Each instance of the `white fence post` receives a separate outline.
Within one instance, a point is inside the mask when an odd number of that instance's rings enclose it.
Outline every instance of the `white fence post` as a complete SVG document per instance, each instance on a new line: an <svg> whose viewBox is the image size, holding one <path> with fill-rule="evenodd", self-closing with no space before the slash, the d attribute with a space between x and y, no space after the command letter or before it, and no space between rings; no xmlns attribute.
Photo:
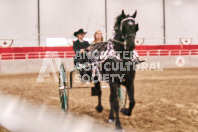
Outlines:
<svg viewBox="0 0 198 132"><path fill-rule="evenodd" d="M149 56L149 50L147 50L147 56Z"/></svg>
<svg viewBox="0 0 198 132"><path fill-rule="evenodd" d="M64 52L64 60L66 57L66 52Z"/></svg>

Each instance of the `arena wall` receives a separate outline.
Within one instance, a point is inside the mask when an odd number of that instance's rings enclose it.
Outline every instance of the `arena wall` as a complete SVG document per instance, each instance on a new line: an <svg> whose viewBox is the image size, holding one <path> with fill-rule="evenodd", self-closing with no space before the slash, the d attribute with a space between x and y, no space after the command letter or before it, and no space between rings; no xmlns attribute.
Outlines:
<svg viewBox="0 0 198 132"><path fill-rule="evenodd" d="M44 67L44 71L48 73L53 71L52 66L51 68L50 64L52 61L55 71L58 71L58 67L60 67L60 63L55 59L48 59L48 62L50 61L51 62L46 64L44 60L45 59L32 59L24 60L26 59L22 59L20 60L1 60L0 63L0 73L5 74L25 73L36 73L43 72L43 68L41 67ZM159 65L160 67L159 66L160 69L167 68L177 68L184 67L182 68L194 67L198 67L198 55L194 55L196 56L141 56L140 59L145 59L148 66L148 68L149 68L151 64L155 64L155 66ZM73 62L73 58L62 58L61 61L66 67L67 71L69 71L73 70L74 66ZM182 65L178 65L177 59L178 57L181 57L185 60L183 61L182 59ZM47 64L47 69L46 67Z"/></svg>
<svg viewBox="0 0 198 132"><path fill-rule="evenodd" d="M49 52L47 51L54 52L56 51L61 52L65 52L69 53L70 52L74 53L73 48L72 46L66 46L68 47L64 46L66 47L13 47L1 48L0 46L0 54L5 53L20 53L37 52ZM153 50L194 50L198 49L198 45L196 44L194 45L136 45L135 49L139 51L140 50L146 50L144 51Z"/></svg>
<svg viewBox="0 0 198 132"><path fill-rule="evenodd" d="M60 63L58 63L57 64L56 59L48 59L46 60L50 63L47 63L43 60L45 59L32 59L24 60L26 59L23 59L19 60L1 60L0 63L0 73L7 74L27 73L36 73L43 72L42 67L44 67L44 71L46 72L50 72L54 71L50 68L53 68L50 64L52 61L55 71L58 71L58 67L60 67ZM74 66L73 62L73 58L66 58L64 59L60 59L61 61L64 65L68 71L69 71L73 70Z"/></svg>
<svg viewBox="0 0 198 132"><path fill-rule="evenodd" d="M73 57L75 54L72 47L14 47L10 48L0 48L0 73L4 74L25 73L33 73L44 72L57 71L61 63L65 65L67 70L69 71L73 70L74 66L73 61ZM198 67L198 45L162 45L151 45L149 46L136 46L136 50L140 56L140 59L144 59L147 61L142 65L147 65L149 69L149 67L153 65L157 66L162 69L162 68L166 68L189 67Z"/></svg>
<svg viewBox="0 0 198 132"><path fill-rule="evenodd" d="M192 56L186 55L188 56L152 56L146 57L148 56L142 56L139 58L144 59L145 59L148 64L155 63L160 63L160 67L163 68L177 68L184 67L182 68L198 67L198 55ZM185 60L183 61L182 59L182 62L178 62L180 61L177 62L177 59L179 58L181 57ZM179 64L182 63L181 65Z"/></svg>
<svg viewBox="0 0 198 132"><path fill-rule="evenodd" d="M80 28L84 28L88 32L86 36L87 38L93 37L95 31L99 29L103 31L104 38L106 35L105 31L107 27L107 38L112 37L112 28L114 24L116 16L120 14L123 8L127 14L133 14L136 9L138 13L136 19L139 24L139 30L137 34L137 38L145 38L145 44L164 44L162 40L166 39L166 44L178 44L181 37L186 38L193 38L192 44L197 44L198 42L197 34L198 28L197 24L198 22L197 15L198 9L197 7L198 1L194 0L183 0L179 3L175 0L165 0L165 24L166 29L165 39L163 34L164 30L163 19L163 1L161 0L116 0L107 0L106 7L106 16L105 13L105 0L82 0L84 1L76 0L44 0L40 1L40 34L38 34L38 6L37 0L19 0L15 1L7 0L0 0L0 18L2 18L0 22L0 39L14 39L13 47L17 47L21 46L26 47L38 46L38 35L41 39L41 46L46 46L46 38L72 38L74 32ZM88 6L90 8L84 8Z"/></svg>

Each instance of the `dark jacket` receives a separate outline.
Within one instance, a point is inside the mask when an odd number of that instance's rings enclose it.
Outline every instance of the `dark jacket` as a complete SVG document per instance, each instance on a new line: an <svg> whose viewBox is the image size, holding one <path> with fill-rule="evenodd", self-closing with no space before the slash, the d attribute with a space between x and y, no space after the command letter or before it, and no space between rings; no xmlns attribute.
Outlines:
<svg viewBox="0 0 198 132"><path fill-rule="evenodd" d="M76 54L76 52L82 50L80 49L85 49L90 46L89 42L85 41L81 42L78 40L73 43L73 48L75 52Z"/></svg>
<svg viewBox="0 0 198 132"><path fill-rule="evenodd" d="M81 49L85 49L91 45L86 41L81 42L78 40L73 43L73 48L76 54L77 51L79 53L75 55L74 58L74 64L75 66L78 62L82 64L85 63L85 60L80 58L78 54L79 54Z"/></svg>

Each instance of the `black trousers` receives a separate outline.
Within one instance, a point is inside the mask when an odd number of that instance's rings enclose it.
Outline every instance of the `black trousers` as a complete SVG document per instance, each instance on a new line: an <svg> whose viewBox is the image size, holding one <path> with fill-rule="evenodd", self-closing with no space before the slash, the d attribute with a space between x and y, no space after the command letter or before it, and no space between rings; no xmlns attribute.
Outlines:
<svg viewBox="0 0 198 132"><path fill-rule="evenodd" d="M88 59L85 58L81 59L83 58L78 58L74 57L74 65L77 66L80 64L84 64L84 63L88 62ZM92 75L91 69L90 71L85 71L85 69L81 69L79 70L81 77L81 79L84 75L89 76L90 79Z"/></svg>

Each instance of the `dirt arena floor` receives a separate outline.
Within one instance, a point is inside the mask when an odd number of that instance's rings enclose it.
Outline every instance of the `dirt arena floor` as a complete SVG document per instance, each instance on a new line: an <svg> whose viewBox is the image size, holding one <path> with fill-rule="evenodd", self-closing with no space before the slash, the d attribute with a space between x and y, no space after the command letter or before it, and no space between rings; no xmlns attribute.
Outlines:
<svg viewBox="0 0 198 132"><path fill-rule="evenodd" d="M7 132L9 131L4 128L0 126L0 132Z"/></svg>
<svg viewBox="0 0 198 132"><path fill-rule="evenodd" d="M134 109L131 117L127 117L121 114L120 113L121 122L124 128L128 132L132 131L155 132L198 132L198 68L183 68L179 69L165 69L162 71L138 71L136 75L135 84L135 93L136 105ZM4 93L19 96L28 100L33 103L38 104L46 104L51 110L59 112L60 110L59 101L58 86L58 82L54 81L53 74L50 78L45 78L45 82L36 82L37 80L38 74L21 74L19 75L0 75L0 91ZM98 123L103 124L108 127L112 127L114 130L114 124L108 124L108 116L110 108L109 100L109 96L110 92L109 88L103 88L102 90L103 94L102 99L102 103L105 110L101 113L97 113L95 110L95 106L97 105L97 97L91 97L91 89L85 88L78 89L71 89L69 94L69 111L74 114L79 115L87 115L95 118Z"/></svg>

